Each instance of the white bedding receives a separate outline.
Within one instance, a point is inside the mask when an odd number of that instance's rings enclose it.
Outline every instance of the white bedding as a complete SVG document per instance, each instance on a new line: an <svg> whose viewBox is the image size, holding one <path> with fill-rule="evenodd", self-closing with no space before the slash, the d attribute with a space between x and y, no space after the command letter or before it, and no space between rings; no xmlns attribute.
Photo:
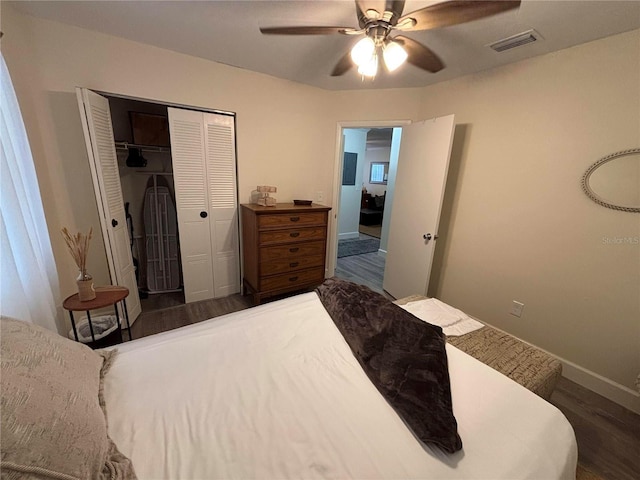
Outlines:
<svg viewBox="0 0 640 480"><path fill-rule="evenodd" d="M209 479L217 478L266 479L341 478L534 479L575 479L577 449L573 429L560 411L523 387L453 347L447 347L454 410L464 450L450 456L420 444L366 376L314 292L308 293L118 346L119 354L104 382L109 433L122 452L131 458L140 479Z"/></svg>

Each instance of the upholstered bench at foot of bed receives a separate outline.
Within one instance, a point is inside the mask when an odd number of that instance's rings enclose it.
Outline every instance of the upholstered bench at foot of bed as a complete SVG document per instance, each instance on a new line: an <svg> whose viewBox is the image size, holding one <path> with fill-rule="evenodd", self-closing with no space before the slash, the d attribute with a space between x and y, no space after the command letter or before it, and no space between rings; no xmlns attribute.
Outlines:
<svg viewBox="0 0 640 480"><path fill-rule="evenodd" d="M489 326L485 326L480 329L461 336L450 336L446 338L450 344L505 375L546 400L549 400L562 371L562 365L557 359L539 349L519 340L508 334ZM427 298L417 294L394 301L400 305Z"/></svg>

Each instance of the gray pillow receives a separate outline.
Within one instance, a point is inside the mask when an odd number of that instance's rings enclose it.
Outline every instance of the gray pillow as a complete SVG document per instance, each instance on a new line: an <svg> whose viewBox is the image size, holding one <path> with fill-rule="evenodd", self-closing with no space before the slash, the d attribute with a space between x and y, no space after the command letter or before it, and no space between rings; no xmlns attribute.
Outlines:
<svg viewBox="0 0 640 480"><path fill-rule="evenodd" d="M20 478L90 479L115 478L136 478L130 460L120 453L107 434L107 423L101 397L102 380L115 355L115 351L98 354L86 346L70 340L48 330L20 321L3 318L0 324L1 412L1 454L0 465L3 479Z"/></svg>

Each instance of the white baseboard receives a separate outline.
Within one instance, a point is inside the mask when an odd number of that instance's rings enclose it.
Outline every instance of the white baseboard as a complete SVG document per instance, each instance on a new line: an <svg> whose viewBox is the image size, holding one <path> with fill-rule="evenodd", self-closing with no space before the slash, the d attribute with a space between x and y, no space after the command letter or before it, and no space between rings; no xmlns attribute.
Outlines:
<svg viewBox="0 0 640 480"><path fill-rule="evenodd" d="M338 236L338 240L350 239L359 238L359 232L355 232L339 233Z"/></svg>
<svg viewBox="0 0 640 480"><path fill-rule="evenodd" d="M377 254L383 257L386 258L387 252L386 250L379 249L377 253L379 253Z"/></svg>
<svg viewBox="0 0 640 480"><path fill-rule="evenodd" d="M555 358L561 362L563 366L562 375L566 378L630 410L635 413L640 414L640 393L632 389L611 380L552 353L545 350L536 345L521 339L510 333L496 327L492 325L492 327L542 351Z"/></svg>
<svg viewBox="0 0 640 480"><path fill-rule="evenodd" d="M563 376L600 395L640 415L640 393L591 371L562 358L554 356L563 363Z"/></svg>

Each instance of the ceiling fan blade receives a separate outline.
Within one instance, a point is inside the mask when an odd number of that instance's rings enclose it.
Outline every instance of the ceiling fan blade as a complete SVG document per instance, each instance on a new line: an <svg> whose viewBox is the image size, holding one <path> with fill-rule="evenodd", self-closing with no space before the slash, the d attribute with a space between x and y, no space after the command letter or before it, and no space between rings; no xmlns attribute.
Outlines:
<svg viewBox="0 0 640 480"><path fill-rule="evenodd" d="M430 72L435 73L443 69L444 65L440 58L430 49L418 42L410 38L403 36L395 36L392 40L402 46L408 54L407 61L408 62L420 68Z"/></svg>
<svg viewBox="0 0 640 480"><path fill-rule="evenodd" d="M334 68L330 76L340 76L347 72L348 70L352 68L354 64L353 64L350 51L348 51L339 61Z"/></svg>
<svg viewBox="0 0 640 480"><path fill-rule="evenodd" d="M399 24L407 23L399 28L404 31L424 30L449 26L464 23L520 7L521 0L453 0L447 2L436 4L407 14L398 20ZM412 22L408 19L413 19L415 23Z"/></svg>
<svg viewBox="0 0 640 480"><path fill-rule="evenodd" d="M311 35L342 34L346 34L358 32L356 29L349 27L316 26L315 26L292 26L288 27L260 27L261 33L266 34L293 35Z"/></svg>
<svg viewBox="0 0 640 480"><path fill-rule="evenodd" d="M396 21L402 16L403 8L404 10L405 0L390 0L386 2L386 10L395 13L394 17Z"/></svg>

